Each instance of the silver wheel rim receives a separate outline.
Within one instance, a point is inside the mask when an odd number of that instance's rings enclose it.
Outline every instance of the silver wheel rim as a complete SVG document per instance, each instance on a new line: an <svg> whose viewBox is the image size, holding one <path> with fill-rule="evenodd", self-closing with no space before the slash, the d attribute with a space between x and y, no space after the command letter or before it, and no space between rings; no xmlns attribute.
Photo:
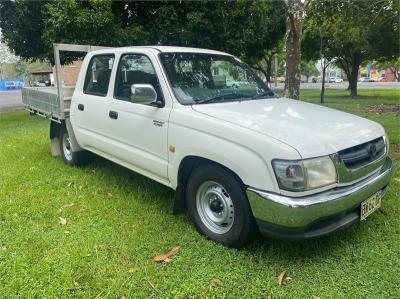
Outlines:
<svg viewBox="0 0 400 299"><path fill-rule="evenodd" d="M230 196L226 191L224 187L217 183L212 181L203 182L198 189L196 195L196 208L203 224L212 232L218 234L223 234L228 232L232 227L234 220L234 206Z"/></svg>
<svg viewBox="0 0 400 299"><path fill-rule="evenodd" d="M72 153L70 140L69 136L67 132L66 131L63 135L62 146L64 155L67 160L70 161L72 160Z"/></svg>

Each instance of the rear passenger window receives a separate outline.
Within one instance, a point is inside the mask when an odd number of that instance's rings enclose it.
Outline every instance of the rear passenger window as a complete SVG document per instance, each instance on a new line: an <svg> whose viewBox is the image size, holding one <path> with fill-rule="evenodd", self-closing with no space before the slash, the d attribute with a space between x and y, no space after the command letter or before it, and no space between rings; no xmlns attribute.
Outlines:
<svg viewBox="0 0 400 299"><path fill-rule="evenodd" d="M114 62L114 55L110 54L100 55L93 56L88 66L84 84L84 93L89 94L100 96L106 96L108 89L112 67Z"/></svg>

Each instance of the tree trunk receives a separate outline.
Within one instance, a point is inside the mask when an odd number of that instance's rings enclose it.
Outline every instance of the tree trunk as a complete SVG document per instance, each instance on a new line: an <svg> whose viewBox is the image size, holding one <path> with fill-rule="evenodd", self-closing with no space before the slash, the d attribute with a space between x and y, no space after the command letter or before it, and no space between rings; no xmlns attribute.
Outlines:
<svg viewBox="0 0 400 299"><path fill-rule="evenodd" d="M348 76L350 91L350 96L353 98L357 97L357 87L358 77L359 65L352 65L351 69L351 73L350 76Z"/></svg>
<svg viewBox="0 0 400 299"><path fill-rule="evenodd" d="M266 80L269 82L267 83L271 83L272 71L272 57L274 56L272 56L265 59L266 63Z"/></svg>
<svg viewBox="0 0 400 299"><path fill-rule="evenodd" d="M303 3L299 0L287 0L288 12L286 19L286 64L285 87L285 96L289 98L295 99L299 100L300 86L300 72L301 48L302 19L303 13Z"/></svg>
<svg viewBox="0 0 400 299"><path fill-rule="evenodd" d="M321 103L324 103L325 84L326 71L328 64L327 65L324 61L323 63L322 70L322 84L321 88L320 99Z"/></svg>
<svg viewBox="0 0 400 299"><path fill-rule="evenodd" d="M400 82L400 77L399 79L398 71L396 67L391 67L390 69L392 72L396 81L396 82Z"/></svg>
<svg viewBox="0 0 400 299"><path fill-rule="evenodd" d="M346 89L350 91L350 95L352 98L357 97L357 87L359 68L362 61L361 54L362 53L356 52L350 56L344 57L340 57L337 61L340 66L344 71L346 74L347 78L349 82L349 87Z"/></svg>

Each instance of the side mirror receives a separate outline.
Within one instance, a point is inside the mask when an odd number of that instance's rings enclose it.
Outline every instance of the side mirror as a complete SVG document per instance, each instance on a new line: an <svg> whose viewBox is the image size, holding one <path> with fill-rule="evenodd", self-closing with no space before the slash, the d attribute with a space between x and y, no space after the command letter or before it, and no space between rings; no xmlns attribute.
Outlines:
<svg viewBox="0 0 400 299"><path fill-rule="evenodd" d="M131 100L133 103L146 104L151 104L157 100L157 93L152 85L148 84L135 84L131 85Z"/></svg>

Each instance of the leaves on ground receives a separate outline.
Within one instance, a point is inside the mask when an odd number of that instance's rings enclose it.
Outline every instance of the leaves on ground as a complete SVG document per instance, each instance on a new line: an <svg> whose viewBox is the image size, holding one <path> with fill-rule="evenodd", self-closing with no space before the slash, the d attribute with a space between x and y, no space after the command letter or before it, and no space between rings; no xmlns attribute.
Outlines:
<svg viewBox="0 0 400 299"><path fill-rule="evenodd" d="M380 114L391 113L397 116L399 116L400 114L400 104L398 103L381 103L383 104L378 104L366 106L360 109L362 112Z"/></svg>
<svg viewBox="0 0 400 299"><path fill-rule="evenodd" d="M62 209L64 209L69 208L74 206L74 203L69 203L71 204L67 204L63 206L62 205Z"/></svg>
<svg viewBox="0 0 400 299"><path fill-rule="evenodd" d="M128 269L128 273L133 273L138 271L140 269L136 267L133 267Z"/></svg>
<svg viewBox="0 0 400 299"><path fill-rule="evenodd" d="M110 192L107 193L108 198L112 198L113 196L114 195Z"/></svg>
<svg viewBox="0 0 400 299"><path fill-rule="evenodd" d="M180 246L176 246L172 248L167 252L165 253L164 254L153 257L153 260L157 262L170 262L170 257L180 251Z"/></svg>
<svg viewBox="0 0 400 299"><path fill-rule="evenodd" d="M219 279L217 278L213 278L211 281L212 284L219 286L223 286L223 282Z"/></svg>
<svg viewBox="0 0 400 299"><path fill-rule="evenodd" d="M282 286L282 282L285 276L287 270L285 270L283 271L277 275L278 285L281 286Z"/></svg>
<svg viewBox="0 0 400 299"><path fill-rule="evenodd" d="M63 217L59 217L59 223L62 225L66 225L67 223L67 219Z"/></svg>

